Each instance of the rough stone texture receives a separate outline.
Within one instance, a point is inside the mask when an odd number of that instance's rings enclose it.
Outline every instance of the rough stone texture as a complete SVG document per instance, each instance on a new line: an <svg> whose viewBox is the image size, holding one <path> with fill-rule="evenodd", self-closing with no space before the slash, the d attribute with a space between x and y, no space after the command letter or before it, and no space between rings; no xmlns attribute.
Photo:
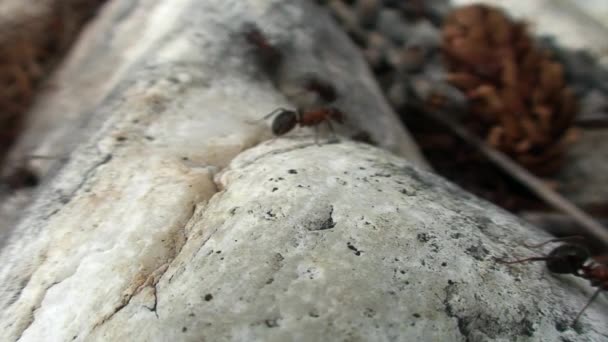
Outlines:
<svg viewBox="0 0 608 342"><path fill-rule="evenodd" d="M508 266L495 263L493 257L508 255L521 256L539 253L520 246L521 240L543 240L514 218L437 177L419 170L405 161L374 148L345 142L318 146L309 138L278 139L242 153L212 181L210 169L184 165L181 161L168 158L113 159L97 169L97 173L60 212L49 218L43 242L48 246L29 256L33 273L9 293L3 292L2 340L38 341L43 340L214 340L322 340L328 337L355 340L448 340L452 341L521 340L555 340L600 341L606 338L606 300L602 298L589 309L575 329L566 327L592 291L587 285L569 277L550 276L542 264ZM9 276L3 269L2 280Z"/></svg>
<svg viewBox="0 0 608 342"><path fill-rule="evenodd" d="M421 165L426 165L414 142L385 101L357 49L327 15L310 2L290 1L189 1L130 0L126 1L110 1L82 37L58 73L51 80L32 111L26 132L13 151L14 159L29 155L57 156L56 160L35 160L28 163L48 183L66 163L71 151L89 139L88 154L80 171L74 171L74 182L112 151L114 146L102 152L96 147L98 139L110 133L117 139L126 138L117 146L130 146L135 143L177 158L195 156L198 162L221 167L237 152L258 141L270 138L267 124L261 121L251 123L278 107L292 107L286 94L279 93L254 61L252 47L246 43L243 32L246 23L257 23L284 51L289 62L282 72L286 81L315 73L334 83L342 96L335 104L348 113L348 123L338 131L347 136L365 129L379 145ZM32 201L32 191L24 190L0 202L0 247L18 220L20 210ZM50 212L59 207L49 202Z"/></svg>

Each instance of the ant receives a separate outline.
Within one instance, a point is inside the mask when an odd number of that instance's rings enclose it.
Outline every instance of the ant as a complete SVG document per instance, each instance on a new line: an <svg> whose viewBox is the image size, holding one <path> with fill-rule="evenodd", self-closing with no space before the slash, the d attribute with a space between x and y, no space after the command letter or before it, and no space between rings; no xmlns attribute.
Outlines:
<svg viewBox="0 0 608 342"><path fill-rule="evenodd" d="M283 55L275 45L271 44L263 32L254 24L247 24L244 30L244 34L246 41L255 48L256 57L263 68L270 73L276 72L283 59Z"/></svg>
<svg viewBox="0 0 608 342"><path fill-rule="evenodd" d="M334 107L322 107L322 108L303 110L298 109L294 110L279 108L273 111L264 117L263 120L275 115L276 115L271 127L272 131L275 136L280 136L285 134L292 130L296 125L305 126L314 126L315 130L315 143L318 143L318 125L325 121L335 137L335 132L331 123L331 121L335 121L340 124L344 123L345 114L340 110Z"/></svg>
<svg viewBox="0 0 608 342"><path fill-rule="evenodd" d="M578 243L566 243L555 248L546 256L537 256L521 259L509 261L496 258L496 261L506 264L513 264L531 261L545 261L547 267L551 272L559 274L571 274L590 281L592 287L598 287L587 303L574 319L571 325L574 326L583 313L597 297L601 291L608 291L608 266L597 262L591 258L591 254L586 247ZM527 247L536 248L549 243L582 238L581 236L575 236L571 237L554 239L535 245L526 245Z"/></svg>
<svg viewBox="0 0 608 342"><path fill-rule="evenodd" d="M308 91L316 93L319 97L322 100L326 103L330 103L335 101L338 97L338 94L335 88L330 82L320 79L314 75L308 75L304 80L303 84L303 88Z"/></svg>
<svg viewBox="0 0 608 342"><path fill-rule="evenodd" d="M0 178L0 190L15 191L24 188L31 188L36 186L40 183L39 177L32 169L26 166L19 166L14 169L8 174Z"/></svg>

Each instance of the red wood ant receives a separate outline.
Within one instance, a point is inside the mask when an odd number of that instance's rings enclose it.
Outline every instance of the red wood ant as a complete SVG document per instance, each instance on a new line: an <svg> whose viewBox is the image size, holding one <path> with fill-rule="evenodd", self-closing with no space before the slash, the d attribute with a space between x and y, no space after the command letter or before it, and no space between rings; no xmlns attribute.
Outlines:
<svg viewBox="0 0 608 342"><path fill-rule="evenodd" d="M254 47L257 58L262 67L268 72L275 72L279 67L283 59L282 53L272 44L269 41L262 31L258 27L253 24L248 24L244 31L244 35L247 41Z"/></svg>
<svg viewBox="0 0 608 342"><path fill-rule="evenodd" d="M322 100L326 103L330 103L335 101L338 96L337 92L334 86L330 83L326 81L320 79L313 75L305 78L303 84L303 88L308 91L316 93L319 97Z"/></svg>
<svg viewBox="0 0 608 342"><path fill-rule="evenodd" d="M305 126L313 126L315 129L315 142L318 143L318 125L325 121L332 133L336 135L330 121L334 121L340 124L343 124L345 116L342 111L334 107L324 107L322 108L303 110L298 109L294 110L291 110L283 108L278 108L267 115L262 119L267 119L272 116L276 115L271 127L274 135L278 136L286 134L293 129L296 125Z"/></svg>
<svg viewBox="0 0 608 342"><path fill-rule="evenodd" d="M582 314L597 297L601 291L608 291L608 266L597 262L592 258L588 249L582 245L577 243L566 243L555 248L546 256L537 256L521 259L509 261L501 259L495 259L499 262L506 264L513 264L534 261L545 261L547 267L551 272L559 274L571 274L590 281L591 286L599 288L594 293L587 303L577 315L571 324L574 326ZM561 238L553 239L537 245L526 246L535 248L540 247L548 243L583 238L576 236L575 237Z"/></svg>

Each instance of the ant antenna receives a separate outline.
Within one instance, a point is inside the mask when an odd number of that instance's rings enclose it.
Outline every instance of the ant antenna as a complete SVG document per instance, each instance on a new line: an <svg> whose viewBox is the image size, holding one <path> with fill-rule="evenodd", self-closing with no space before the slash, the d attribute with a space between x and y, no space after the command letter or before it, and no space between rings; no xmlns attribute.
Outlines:
<svg viewBox="0 0 608 342"><path fill-rule="evenodd" d="M496 258L495 256L495 261L505 264L513 264L526 262L531 261L544 261L552 259L554 259L554 257L544 256L539 256L535 257L531 257L522 259L518 259L510 261L500 258Z"/></svg>
<svg viewBox="0 0 608 342"><path fill-rule="evenodd" d="M530 248L538 248L550 243L557 242L573 240L582 240L586 239L583 236L579 235L574 235L576 236L572 236L560 238L551 239L541 243L535 244L527 244L523 243L524 246Z"/></svg>
<svg viewBox="0 0 608 342"><path fill-rule="evenodd" d="M594 293L587 303L580 311L577 315L573 322L572 322L571 326L574 326L583 313L589 306L597 297L602 290L602 289L600 286Z"/></svg>

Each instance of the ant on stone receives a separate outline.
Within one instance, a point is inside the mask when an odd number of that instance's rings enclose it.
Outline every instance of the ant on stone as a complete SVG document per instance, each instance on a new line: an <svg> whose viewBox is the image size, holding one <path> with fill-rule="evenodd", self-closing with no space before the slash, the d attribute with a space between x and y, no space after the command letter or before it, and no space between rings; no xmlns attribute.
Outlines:
<svg viewBox="0 0 608 342"><path fill-rule="evenodd" d="M279 108L266 115L263 119L264 120L276 115L271 127L272 131L275 136L280 136L285 134L292 130L298 124L303 127L306 126L313 126L315 129L315 143L318 143L318 125L325 121L334 136L335 136L335 132L331 123L331 120L343 125L345 115L342 111L334 107L322 107L322 108L303 110L298 109L294 110Z"/></svg>
<svg viewBox="0 0 608 342"><path fill-rule="evenodd" d="M534 261L545 261L547 267L551 272L559 274L571 274L584 279L589 280L592 287L598 287L585 306L580 311L572 322L572 326L574 326L583 313L591 304L596 299L600 292L608 290L608 266L593 260L589 251L586 247L578 243L566 243L555 248L546 256L537 256L521 259L509 261L496 258L496 261L506 264L513 264ZM536 245L527 245L527 247L536 248L543 246L549 243L583 238L579 236L573 236L573 237L553 239Z"/></svg>

